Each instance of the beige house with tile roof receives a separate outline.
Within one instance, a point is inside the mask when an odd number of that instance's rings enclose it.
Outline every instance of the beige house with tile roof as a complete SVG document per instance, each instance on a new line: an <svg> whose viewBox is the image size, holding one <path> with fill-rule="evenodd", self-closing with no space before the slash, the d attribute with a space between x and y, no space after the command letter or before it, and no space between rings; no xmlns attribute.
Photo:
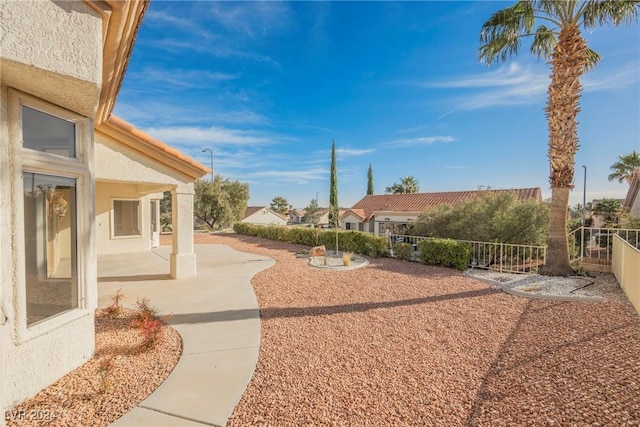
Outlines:
<svg viewBox="0 0 640 427"><path fill-rule="evenodd" d="M378 234L388 231L394 234L404 234L407 228L417 219L419 215L427 209L436 207L440 205L453 205L476 198L480 191L499 192L509 191L515 192L518 200L534 200L541 201L541 188L531 188L496 190L485 190L446 192L368 195L359 201L351 208L345 211L340 218L342 228L346 230L356 230Z"/></svg>
<svg viewBox="0 0 640 427"><path fill-rule="evenodd" d="M287 216L283 215L265 206L260 206L258 207L247 207L242 222L260 225L286 225L288 221Z"/></svg>
<svg viewBox="0 0 640 427"><path fill-rule="evenodd" d="M0 375L0 405L4 411L33 394L91 358L94 348L94 314L97 304L97 254L123 250L138 250L151 247L153 238L153 202L165 191L172 191L175 229L170 273L176 277L196 274L192 236L193 181L209 172L207 168L110 115L133 47L137 31L149 1L131 0L71 1L27 0L0 2L0 118Z"/></svg>

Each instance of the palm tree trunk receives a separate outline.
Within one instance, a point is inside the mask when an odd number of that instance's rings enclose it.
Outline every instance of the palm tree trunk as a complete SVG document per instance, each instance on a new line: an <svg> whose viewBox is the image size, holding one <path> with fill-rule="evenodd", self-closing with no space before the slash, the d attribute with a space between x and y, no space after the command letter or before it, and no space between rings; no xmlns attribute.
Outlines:
<svg viewBox="0 0 640 427"><path fill-rule="evenodd" d="M567 211L570 189L565 187L563 188L552 188L552 193L551 206L549 214L549 233L545 266L541 267L540 272L541 274L557 276L566 276L572 274L573 270L569 264L567 230L566 226L567 218Z"/></svg>
<svg viewBox="0 0 640 427"><path fill-rule="evenodd" d="M585 70L587 47L578 27L570 26L563 29L560 33L558 42L555 47L551 63L552 67L551 83L548 92L548 101L546 110L549 129L549 142L550 180L552 191L552 198L549 219L548 253L545 265L540 270L541 274L554 275L569 275L573 271L569 262L566 224L569 193L573 186L576 153L578 148L577 118L581 88L580 79Z"/></svg>

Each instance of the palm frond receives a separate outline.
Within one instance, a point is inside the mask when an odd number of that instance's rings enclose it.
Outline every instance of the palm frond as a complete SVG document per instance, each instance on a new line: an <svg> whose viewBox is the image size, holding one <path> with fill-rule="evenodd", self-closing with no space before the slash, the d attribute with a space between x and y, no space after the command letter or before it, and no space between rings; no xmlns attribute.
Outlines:
<svg viewBox="0 0 640 427"><path fill-rule="evenodd" d="M479 50L480 61L490 66L496 60L504 61L509 57L517 54L520 47L520 42L519 38L530 32L534 24L535 20L534 12L530 0L520 0L513 6L500 10L492 15L483 25L481 30L480 37L481 46Z"/></svg>
<svg viewBox="0 0 640 427"><path fill-rule="evenodd" d="M539 58L545 58L550 57L557 42L557 37L556 33L552 31L545 26L541 24L536 31L534 35L534 39L531 45L531 53L535 55Z"/></svg>
<svg viewBox="0 0 640 427"><path fill-rule="evenodd" d="M590 70L600 61L601 57L599 54L591 49L588 49L586 54L587 56L585 66L585 71L589 71Z"/></svg>
<svg viewBox="0 0 640 427"><path fill-rule="evenodd" d="M640 5L640 0L589 0L583 5L582 20L585 28L592 28L597 25L612 24L616 26L623 24L629 24L637 21Z"/></svg>

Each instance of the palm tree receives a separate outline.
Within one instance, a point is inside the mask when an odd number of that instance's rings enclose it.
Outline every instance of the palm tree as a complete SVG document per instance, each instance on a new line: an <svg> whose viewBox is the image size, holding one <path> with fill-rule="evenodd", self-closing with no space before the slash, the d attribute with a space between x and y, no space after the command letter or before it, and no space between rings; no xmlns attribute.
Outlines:
<svg viewBox="0 0 640 427"><path fill-rule="evenodd" d="M587 29L610 23L616 26L636 21L640 0L520 0L512 6L496 12L483 25L480 36L479 58L488 65L518 54L523 37L533 37L530 49L531 53L541 58L550 60L552 70L546 109L549 133L549 143L550 181L552 193L549 221L548 251L545 264L539 272L549 275L568 275L573 272L569 262L566 223L566 215L570 190L573 188L575 157L578 147L577 120L581 88L580 77L598 62L600 56L588 48L581 32L581 28Z"/></svg>
<svg viewBox="0 0 640 427"><path fill-rule="evenodd" d="M388 193L394 194L419 193L419 184L417 180L412 176L408 176L400 179L400 183L394 183L392 186L386 187L385 192Z"/></svg>
<svg viewBox="0 0 640 427"><path fill-rule="evenodd" d="M622 155L618 156L618 161L613 164L609 169L613 172L608 175L608 180L611 181L616 180L620 183L625 181L629 184L631 184L635 171L640 169L640 155L634 150L633 152L627 155Z"/></svg>

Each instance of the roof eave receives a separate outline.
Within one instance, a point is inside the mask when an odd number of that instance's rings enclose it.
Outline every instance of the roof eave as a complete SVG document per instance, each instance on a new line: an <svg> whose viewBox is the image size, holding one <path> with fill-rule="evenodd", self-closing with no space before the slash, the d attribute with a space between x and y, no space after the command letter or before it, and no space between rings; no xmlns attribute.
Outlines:
<svg viewBox="0 0 640 427"><path fill-rule="evenodd" d="M97 127L96 131L104 134L112 138L116 141L141 154L185 176L194 181L211 172L209 168L178 151L170 147L166 144L137 129L132 125L121 119L111 116Z"/></svg>
<svg viewBox="0 0 640 427"><path fill-rule="evenodd" d="M84 0L84 2L101 15L103 24L102 29L103 54L102 71L102 85L99 102L94 124L96 127L108 119L111 114L127 68L137 34L144 16L149 4L149 0Z"/></svg>

